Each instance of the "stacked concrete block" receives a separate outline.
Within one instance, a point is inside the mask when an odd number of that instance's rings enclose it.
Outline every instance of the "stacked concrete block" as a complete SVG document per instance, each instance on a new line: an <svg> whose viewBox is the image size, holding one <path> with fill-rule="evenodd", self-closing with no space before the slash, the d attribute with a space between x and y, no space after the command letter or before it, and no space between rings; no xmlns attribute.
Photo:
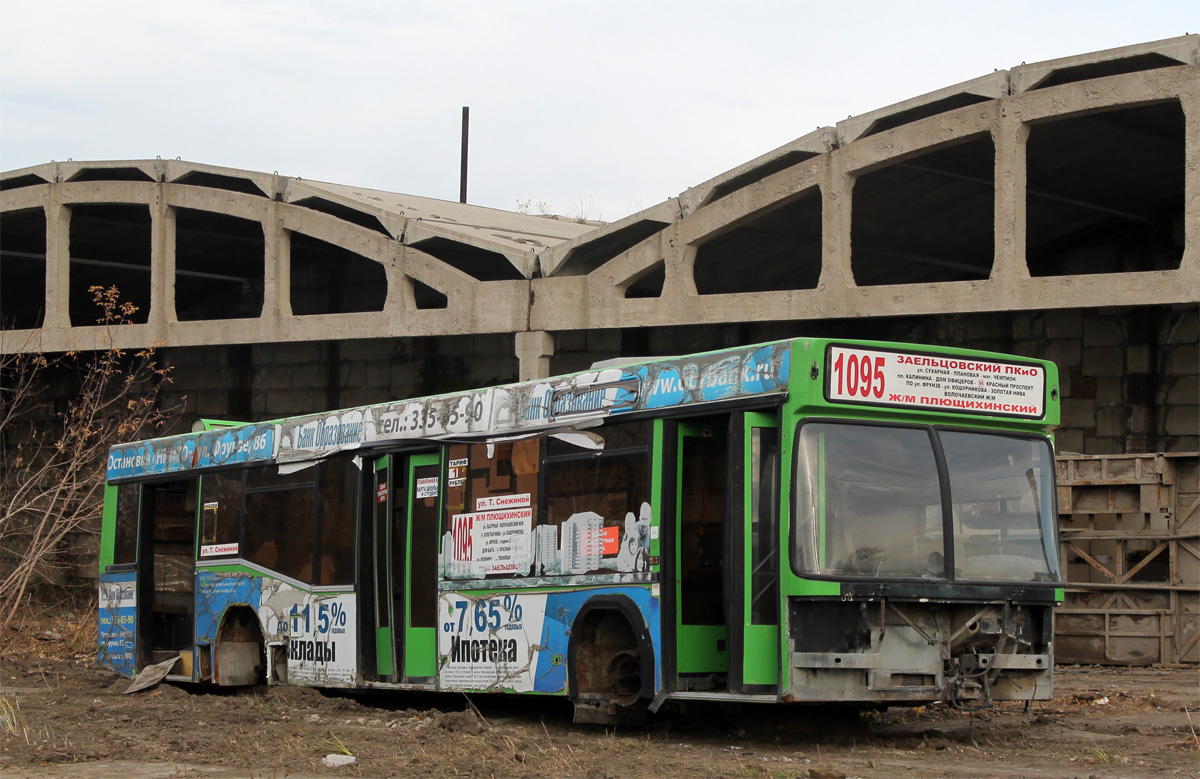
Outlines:
<svg viewBox="0 0 1200 779"><path fill-rule="evenodd" d="M1155 402L1165 407L1165 417L1162 421L1164 451L1195 451L1200 448L1200 366L1200 313L1195 306L1188 309L1174 311L1161 322L1159 337L1160 347L1160 380L1155 397Z"/></svg>
<svg viewBox="0 0 1200 779"><path fill-rule="evenodd" d="M1162 307L1148 308L1096 309L1063 309L882 319L857 319L810 322L769 322L643 329L639 331L563 331L554 334L555 352L550 361L552 373L578 371L597 361L621 355L652 356L690 353L731 345L810 335L897 341L972 348L1051 360L1059 366L1059 385L1063 403L1063 423L1055 438L1058 451L1092 455L1200 450L1200 399L1198 315L1195 308Z"/></svg>

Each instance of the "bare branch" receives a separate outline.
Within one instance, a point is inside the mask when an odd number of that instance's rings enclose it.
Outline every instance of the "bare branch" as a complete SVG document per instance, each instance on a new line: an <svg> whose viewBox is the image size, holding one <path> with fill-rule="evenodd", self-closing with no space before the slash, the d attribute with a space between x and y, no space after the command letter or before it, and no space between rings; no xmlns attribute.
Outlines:
<svg viewBox="0 0 1200 779"><path fill-rule="evenodd" d="M0 634L9 626L21 607L44 585L60 584L66 577L72 542L99 531L108 446L158 434L178 416L179 409L161 407L160 390L170 382L169 369L159 364L154 348L128 353L113 346L115 328L125 325L136 308L120 299L117 287L90 288L101 315L97 321L104 326L109 347L93 352L70 351L56 356L44 353L35 334L17 351L0 356ZM64 400L50 392L53 383L72 382L77 389Z"/></svg>

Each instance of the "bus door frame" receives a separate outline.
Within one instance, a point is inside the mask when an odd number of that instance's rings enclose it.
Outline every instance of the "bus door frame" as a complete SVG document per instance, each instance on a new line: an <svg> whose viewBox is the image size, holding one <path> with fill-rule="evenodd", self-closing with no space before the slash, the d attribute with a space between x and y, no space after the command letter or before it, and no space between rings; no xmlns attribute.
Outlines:
<svg viewBox="0 0 1200 779"><path fill-rule="evenodd" d="M406 499L405 524L407 533L405 575L405 678L411 683L423 683L433 687L436 681L437 663L437 630L436 625L438 594L437 590L442 500L442 458L440 450L405 455L406 480ZM422 486L422 480L434 478L435 490L432 516L425 519L433 525L422 529L426 532L432 530L431 536L424 539L426 545L414 543L416 536L415 526L418 519L417 492ZM429 578L424 584L429 592L422 593L414 579L414 574L427 573ZM423 613L428 609L429 625L414 625L414 614ZM414 607L415 600L423 596L430 600L422 606ZM420 564L415 564L418 554L422 559Z"/></svg>
<svg viewBox="0 0 1200 779"><path fill-rule="evenodd" d="M777 693L780 679L779 618L779 592L780 558L778 525L780 493L780 427L777 413L746 411L731 414L729 433L729 459L723 570L726 632L729 655L728 689L730 693L743 694ZM754 606L756 600L764 600L768 615L774 614L773 620L755 619ZM766 548L755 560L752 540L756 531ZM761 592L755 592L755 572L767 574L767 583ZM774 438L774 458L761 447L768 437ZM753 447L756 437L761 446L756 454Z"/></svg>
<svg viewBox="0 0 1200 779"><path fill-rule="evenodd" d="M196 475L177 475L172 478L162 478L139 482L137 545L133 567L136 576L135 637L135 669L140 672L144 668L161 660L158 656L172 652L185 653L195 652L196 591L195 584L196 559L200 509L200 478ZM158 533L163 518L158 496L170 486L182 486L185 497L190 489L194 504L190 526L189 541L190 555L175 555L175 557L190 557L190 589L179 591L191 596L191 603L187 606L180 624L185 626L189 639L184 648L156 649L155 645L162 637L154 619L156 612L159 573L156 558L160 555Z"/></svg>

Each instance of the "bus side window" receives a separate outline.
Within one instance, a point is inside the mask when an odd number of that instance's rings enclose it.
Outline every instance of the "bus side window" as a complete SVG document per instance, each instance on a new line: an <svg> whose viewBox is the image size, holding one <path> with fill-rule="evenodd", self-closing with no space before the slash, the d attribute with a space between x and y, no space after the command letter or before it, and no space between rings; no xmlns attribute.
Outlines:
<svg viewBox="0 0 1200 779"><path fill-rule="evenodd" d="M243 496L243 471L207 474L202 477L201 500L202 508L200 557L237 556L241 526L241 515Z"/></svg>
<svg viewBox="0 0 1200 779"><path fill-rule="evenodd" d="M456 518L473 517L481 521L500 512L525 513L531 530L534 509L538 504L538 458L540 450L540 438L532 437L516 441L487 443L453 444L448 449L449 469L444 507L444 533L454 535ZM509 570L490 572L484 566L474 574L488 578L528 576L533 567L532 555L527 543L514 554ZM469 567L481 550L465 551L465 539L474 537L468 532L460 535L464 544L462 552L466 559L454 557ZM504 506L491 499L511 497L510 505Z"/></svg>
<svg viewBox="0 0 1200 779"><path fill-rule="evenodd" d="M599 451L586 450L553 438L548 439L542 510L539 517L538 573L545 576L570 575L604 572L645 572L649 567L651 508L649 504L647 451L649 427L644 421L604 426L598 431L604 440L604 449Z"/></svg>
<svg viewBox="0 0 1200 779"><path fill-rule="evenodd" d="M128 483L118 486L118 494L115 535L113 565L136 563L138 520L140 497L140 485Z"/></svg>
<svg viewBox="0 0 1200 779"><path fill-rule="evenodd" d="M320 515L318 520L317 568L316 583L323 585L352 584L354 575L354 517L355 493L359 470L350 454L331 458L320 464L319 488L320 500Z"/></svg>
<svg viewBox="0 0 1200 779"><path fill-rule="evenodd" d="M289 474L280 474L275 466L248 469L244 521L244 558L289 577L306 582L311 581L316 507L315 466Z"/></svg>

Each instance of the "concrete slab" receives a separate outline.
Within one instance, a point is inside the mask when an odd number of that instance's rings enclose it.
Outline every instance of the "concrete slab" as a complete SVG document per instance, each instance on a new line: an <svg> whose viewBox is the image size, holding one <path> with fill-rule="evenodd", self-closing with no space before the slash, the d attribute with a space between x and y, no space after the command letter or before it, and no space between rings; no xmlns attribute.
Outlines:
<svg viewBox="0 0 1200 779"><path fill-rule="evenodd" d="M996 71L990 74L944 88L837 122L837 137L839 146L844 146L864 136L973 103L1004 97L1009 94L1008 71Z"/></svg>
<svg viewBox="0 0 1200 779"><path fill-rule="evenodd" d="M1141 59L1145 67L1132 68L1141 69L1174 63L1183 64L1200 64L1200 34L1191 34L1173 38L1116 48L1017 66L1009 69L1010 90L1012 94L1019 94L1039 87L1059 74L1074 69L1080 70L1082 75L1087 73L1084 68L1125 60ZM1129 71L1118 66L1106 69L1099 67L1093 68L1097 75L1108 75Z"/></svg>
<svg viewBox="0 0 1200 779"><path fill-rule="evenodd" d="M837 130L833 127L819 127L814 131L721 174L701 184L685 190L679 197L681 214L686 216L729 191L752 183L811 156L823 154L833 150L837 145Z"/></svg>

